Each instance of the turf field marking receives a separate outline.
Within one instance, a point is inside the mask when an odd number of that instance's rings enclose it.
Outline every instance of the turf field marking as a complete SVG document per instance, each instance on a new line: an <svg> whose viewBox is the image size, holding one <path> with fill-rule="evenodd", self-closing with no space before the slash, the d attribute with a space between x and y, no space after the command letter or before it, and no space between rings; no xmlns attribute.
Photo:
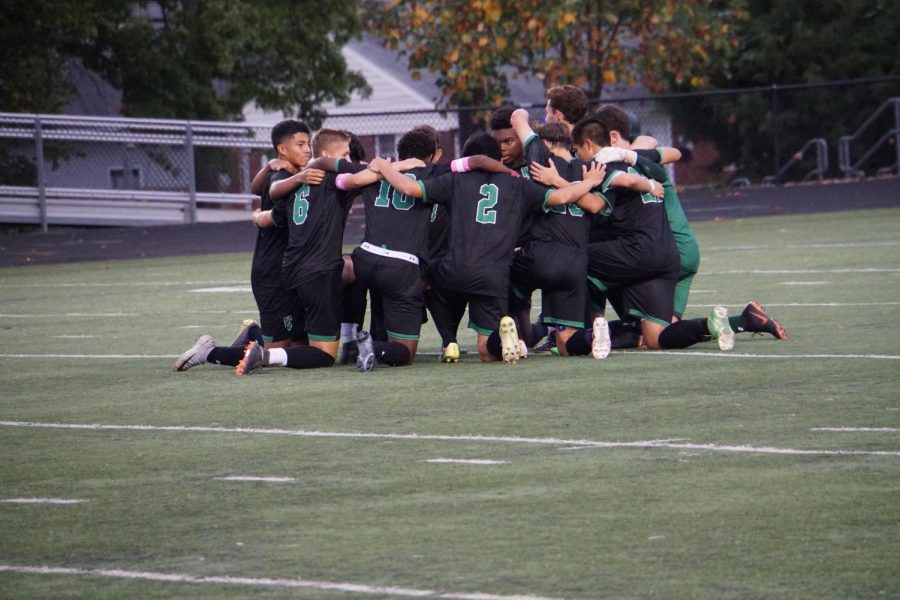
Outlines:
<svg viewBox="0 0 900 600"><path fill-rule="evenodd" d="M677 351L655 350L650 351L644 350L624 350L615 352L616 354L650 356L666 356L728 358L737 359L842 359L900 360L900 355L854 354L775 354L770 355L728 352L714 352L683 350Z"/></svg>
<svg viewBox="0 0 900 600"><path fill-rule="evenodd" d="M439 458L429 459L422 461L427 463L442 464L462 464L485 465L496 465L509 464L508 461L484 459L461 459Z"/></svg>
<svg viewBox="0 0 900 600"><path fill-rule="evenodd" d="M231 286L213 287L192 289L187 291L194 293L243 293L252 292L251 286L246 285L240 286Z"/></svg>
<svg viewBox="0 0 900 600"><path fill-rule="evenodd" d="M900 305L900 301L889 301L885 302L873 302L841 303L834 302L812 303L772 303L766 302L766 308L771 307L777 307L781 308L788 307L862 307L891 306ZM710 308L718 306L743 308L747 303L731 304L723 304L689 304L688 307L695 308Z"/></svg>
<svg viewBox="0 0 900 600"><path fill-rule="evenodd" d="M757 354L726 352L709 352L685 350L672 351L656 350L652 351L640 350L616 350L613 354L648 357L659 356L673 356L685 358L710 357L715 358L750 359L843 359L900 360L900 355L856 354ZM108 354L0 354L0 359L45 358L98 360L111 359L172 359L177 358L177 354L151 355ZM418 352L417 356L439 356L440 352Z"/></svg>
<svg viewBox="0 0 900 600"><path fill-rule="evenodd" d="M80 354L0 354L0 358L61 358L84 359L172 359L177 357L177 355L118 355L112 354L106 355Z"/></svg>
<svg viewBox="0 0 900 600"><path fill-rule="evenodd" d="M789 286L812 286L829 285L832 283L828 281L787 281L783 282L780 282L780 285Z"/></svg>
<svg viewBox="0 0 900 600"><path fill-rule="evenodd" d="M89 500L81 499L44 498L12 498L10 499L4 499L0 500L0 503L13 504L40 504L63 505L85 503Z"/></svg>
<svg viewBox="0 0 900 600"><path fill-rule="evenodd" d="M52 338L61 339L87 339L98 338L101 336L93 335L56 335Z"/></svg>
<svg viewBox="0 0 900 600"><path fill-rule="evenodd" d="M277 483L292 483L296 481L296 479L292 477L279 477L257 476L227 476L223 477L215 477L216 480L229 481L252 482Z"/></svg>
<svg viewBox="0 0 900 600"><path fill-rule="evenodd" d="M893 433L900 432L899 428L883 427L824 427L822 428L811 428L810 431L819 432L884 432Z"/></svg>
<svg viewBox="0 0 900 600"><path fill-rule="evenodd" d="M293 430L270 428L216 427L200 426L172 426L52 423L9 421L0 421L0 426L23 428L108 431L166 431L175 432L274 435L317 438L465 442L490 442L537 445L568 446L582 446L592 448L669 448L755 454L783 454L837 456L872 455L879 456L900 456L900 451L830 450L824 450L706 444L676 443L663 440L651 440L628 442L611 442L554 438L536 438L509 436L377 433L355 432L333 432L301 429Z"/></svg>
<svg viewBox="0 0 900 600"><path fill-rule="evenodd" d="M138 313L124 313L118 312L116 313L59 313L37 314L0 314L0 318L39 318L80 317L136 317L142 315Z"/></svg>
<svg viewBox="0 0 900 600"><path fill-rule="evenodd" d="M97 287L142 287L151 286L155 287L160 286L214 286L237 285L247 285L246 279L241 281L141 281L119 282L78 282L56 283L22 283L18 284L12 283L3 283L3 288L74 288Z"/></svg>
<svg viewBox="0 0 900 600"><path fill-rule="evenodd" d="M84 569L59 567L6 565L0 564L0 572L45 575L74 575L178 583L235 585L277 588L298 588L386 596L421 597L455 600L562 600L553 598L529 595L500 595L477 592L470 593L359 584L346 582L333 582L301 579L265 578L256 578L229 576L211 576L111 569Z"/></svg>
<svg viewBox="0 0 900 600"><path fill-rule="evenodd" d="M900 269L896 268L860 268L856 269L808 269L786 270L769 270L765 269L749 270L704 271L700 273L703 275L775 275L798 274L848 274L857 273L861 274L870 273L900 273Z"/></svg>
<svg viewBox="0 0 900 600"><path fill-rule="evenodd" d="M751 245L729 246L714 246L702 248L704 252L715 251L736 251L779 250L789 249L842 248L854 248L896 246L900 245L899 241L879 241L877 242L845 242L823 243L799 244L775 245Z"/></svg>

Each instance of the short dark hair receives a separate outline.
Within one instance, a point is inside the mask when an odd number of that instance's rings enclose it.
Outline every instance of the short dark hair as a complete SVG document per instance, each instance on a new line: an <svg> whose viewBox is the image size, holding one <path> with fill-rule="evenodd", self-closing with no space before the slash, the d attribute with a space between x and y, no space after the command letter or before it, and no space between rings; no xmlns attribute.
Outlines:
<svg viewBox="0 0 900 600"><path fill-rule="evenodd" d="M572 85L563 85L551 88L547 90L546 95L552 108L562 113L566 121L573 124L582 119L587 113L589 106L587 95L582 89Z"/></svg>
<svg viewBox="0 0 900 600"><path fill-rule="evenodd" d="M434 141L436 150L441 148L440 134L433 126L422 124L424 125L419 125L413 128L411 131L421 131L426 133L432 137Z"/></svg>
<svg viewBox="0 0 900 600"><path fill-rule="evenodd" d="M342 130L330 129L320 129L315 135L312 140L312 148L314 157L318 158L323 150L334 143L341 142L345 142L349 143L351 139L347 132Z"/></svg>
<svg viewBox="0 0 900 600"><path fill-rule="evenodd" d="M399 160L404 160L408 158L416 158L424 161L432 157L436 151L436 146L433 136L428 132L420 128L414 128L403 135L399 140L397 144L397 152Z"/></svg>
<svg viewBox="0 0 900 600"><path fill-rule="evenodd" d="M349 135L350 139L349 145L350 147L350 161L354 163L360 163L366 160L366 150L361 141L354 133L344 130Z"/></svg>
<svg viewBox="0 0 900 600"><path fill-rule="evenodd" d="M271 137L273 148L277 151L277 146L297 133L303 133L310 134L311 132L308 126L301 121L290 119L279 122L272 128Z"/></svg>
<svg viewBox="0 0 900 600"><path fill-rule="evenodd" d="M619 107L611 104L604 104L595 108L591 113L591 117L603 123L609 131L617 131L621 137L631 142L632 134L631 119L626 111Z"/></svg>
<svg viewBox="0 0 900 600"><path fill-rule="evenodd" d="M541 140L546 141L552 144L559 144L568 147L572 146L572 138L568 126L562 123L545 123L538 127L536 132Z"/></svg>
<svg viewBox="0 0 900 600"><path fill-rule="evenodd" d="M512 128L511 119L511 115L517 109L514 107L507 106L496 109L492 114L489 123L491 131L494 131Z"/></svg>
<svg viewBox="0 0 900 600"><path fill-rule="evenodd" d="M502 155L499 143L489 134L482 132L474 132L466 141L462 149L462 155L465 157L479 155L484 155L499 161L501 160Z"/></svg>
<svg viewBox="0 0 900 600"><path fill-rule="evenodd" d="M610 137L608 127L601 121L592 117L586 117L578 122L574 127L572 131L572 137L575 144L580 146L587 138L602 148L610 145Z"/></svg>

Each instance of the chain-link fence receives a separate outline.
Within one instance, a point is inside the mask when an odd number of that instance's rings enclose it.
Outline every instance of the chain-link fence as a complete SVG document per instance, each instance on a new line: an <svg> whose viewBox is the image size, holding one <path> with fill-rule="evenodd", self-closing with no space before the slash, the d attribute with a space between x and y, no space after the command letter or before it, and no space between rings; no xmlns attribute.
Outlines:
<svg viewBox="0 0 900 600"><path fill-rule="evenodd" d="M270 128L281 118L273 116L271 123L220 123L11 114L0 114L0 222L72 224L135 224L189 222L246 218L254 200L249 185L257 169L272 155ZM634 114L642 132L683 150L683 160L671 171L678 186L727 186L766 184L892 174L900 172L900 76L874 79L659 96L607 99ZM410 128L427 123L438 131L445 161L458 156L466 136L484 127L494 106L461 109L401 111L378 114L339 114L326 119L323 126L356 132L369 156L394 156L396 140ZM544 104L525 106L536 120L542 119Z"/></svg>

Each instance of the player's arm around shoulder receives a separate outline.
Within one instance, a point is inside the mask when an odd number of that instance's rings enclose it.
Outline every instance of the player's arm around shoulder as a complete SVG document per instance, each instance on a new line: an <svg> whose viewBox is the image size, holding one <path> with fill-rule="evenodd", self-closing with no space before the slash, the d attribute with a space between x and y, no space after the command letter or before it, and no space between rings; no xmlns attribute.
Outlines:
<svg viewBox="0 0 900 600"><path fill-rule="evenodd" d="M318 185L322 183L326 175L325 170L318 168L312 163L307 167L291 176L272 183L269 189L269 195L272 200L278 200L285 197L302 185L306 184L311 185Z"/></svg>
<svg viewBox="0 0 900 600"><path fill-rule="evenodd" d="M636 191L640 193L648 193L660 199L664 194L664 189L661 183L638 174L618 170L611 173L606 183L606 187L614 187L628 189Z"/></svg>
<svg viewBox="0 0 900 600"><path fill-rule="evenodd" d="M591 190L598 186L602 183L605 176L605 167L598 163L592 162L588 165L582 166L582 181L569 184L563 187L552 190L547 196L546 203L549 206L572 203L577 201L585 196L590 194Z"/></svg>

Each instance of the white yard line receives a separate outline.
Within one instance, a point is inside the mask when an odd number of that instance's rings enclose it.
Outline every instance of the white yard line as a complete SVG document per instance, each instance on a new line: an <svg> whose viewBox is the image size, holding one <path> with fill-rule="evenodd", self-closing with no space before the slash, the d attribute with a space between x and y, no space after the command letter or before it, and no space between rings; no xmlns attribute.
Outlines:
<svg viewBox="0 0 900 600"><path fill-rule="evenodd" d="M0 358L53 358L76 359L174 359L178 355L141 355L95 354L0 354Z"/></svg>
<svg viewBox="0 0 900 600"><path fill-rule="evenodd" d="M687 350L670 351L656 350L651 351L643 350L617 350L612 354L647 357L669 357L696 358L700 357L742 359L841 359L856 360L860 359L877 360L900 360L900 355L862 354L757 354L726 352L707 352ZM0 358L16 359L31 358L88 359L175 359L177 354L155 355L106 354L0 354ZM439 356L438 352L418 352L417 356Z"/></svg>
<svg viewBox="0 0 900 600"><path fill-rule="evenodd" d="M10 499L0 499L0 503L13 504L39 504L62 505L67 505L85 503L89 500L81 499L46 498L12 498Z"/></svg>
<svg viewBox="0 0 900 600"><path fill-rule="evenodd" d="M810 431L819 432L882 432L895 433L900 432L900 428L884 427L823 427L821 428L811 428Z"/></svg>
<svg viewBox="0 0 900 600"><path fill-rule="evenodd" d="M0 314L0 318L85 318L108 317L132 317L143 316L139 313L131 313L113 312L111 313L57 313L35 314Z"/></svg>
<svg viewBox="0 0 900 600"><path fill-rule="evenodd" d="M638 355L650 357L678 356L683 357L703 357L733 359L770 359L774 360L793 359L860 359L883 360L900 360L900 355L856 354L786 354L782 355L774 354L770 355L727 352L714 352L683 350L679 351L659 350L629 350L615 352L615 354L632 355Z"/></svg>
<svg viewBox="0 0 900 600"><path fill-rule="evenodd" d="M248 285L244 285L240 286L227 286L200 288L187 290L192 293L251 293L253 289Z"/></svg>
<svg viewBox="0 0 900 600"><path fill-rule="evenodd" d="M781 270L767 269L745 270L707 271L701 271L700 275L774 275L797 274L856 274L879 273L896 273L900 272L900 268L859 268L851 269L809 269Z"/></svg>
<svg viewBox="0 0 900 600"><path fill-rule="evenodd" d="M729 246L712 246L703 248L703 252L718 251L744 251L767 250L779 251L789 249L807 249L848 248L878 247L887 246L899 246L900 242L896 241L878 241L876 242L844 242L801 244L773 245L751 245Z"/></svg>
<svg viewBox="0 0 900 600"><path fill-rule="evenodd" d="M828 281L785 281L780 283L780 285L789 286L816 286L829 285L832 283Z"/></svg>
<svg viewBox="0 0 900 600"><path fill-rule="evenodd" d="M484 459L461 459L439 458L425 460L422 462L438 464L460 464L483 465L497 465L508 464L509 461Z"/></svg>
<svg viewBox="0 0 900 600"><path fill-rule="evenodd" d="M238 285L247 285L247 280L235 281L179 281L151 281L107 282L92 282L42 283L25 284L7 283L0 281L0 286L7 289L14 288L79 288L102 287L144 287L151 286L155 287L192 286L215 286Z"/></svg>
<svg viewBox="0 0 900 600"><path fill-rule="evenodd" d="M798 307L802 308L815 307L864 307L895 306L900 305L900 301L888 301L884 302L851 302L847 303L831 302L809 303L775 303L765 302L765 308L775 307L782 308L794 308ZM742 308L746 305L746 301L742 303L697 304L689 304L688 307L695 308L709 308L717 306L734 307Z"/></svg>
<svg viewBox="0 0 900 600"><path fill-rule="evenodd" d="M385 586L376 586L345 582L337 582L310 580L298 578L287 579L281 578L257 578L230 576L210 576L111 569L89 569L41 566L0 565L0 572L6 572L42 575L74 575L173 583L233 585L278 588L295 588L386 596L421 597L454 600L558 600L560 599L529 595L500 595L477 592L472 593Z"/></svg>
<svg viewBox="0 0 900 600"><path fill-rule="evenodd" d="M900 451L829 450L702 444L678 443L659 440L624 442L507 436L379 433L355 432L335 432L295 429L189 426L122 425L112 424L84 424L8 421L0 421L0 427L73 430L114 431L166 431L173 432L266 435L317 438L463 442L488 442L556 446L581 446L595 448L652 448L703 449L713 451L735 453L817 455L829 456L836 455L857 455L900 456Z"/></svg>
<svg viewBox="0 0 900 600"><path fill-rule="evenodd" d="M259 476L226 476L224 477L215 477L216 480L228 481L251 482L276 483L292 483L296 481L294 477L281 477Z"/></svg>

